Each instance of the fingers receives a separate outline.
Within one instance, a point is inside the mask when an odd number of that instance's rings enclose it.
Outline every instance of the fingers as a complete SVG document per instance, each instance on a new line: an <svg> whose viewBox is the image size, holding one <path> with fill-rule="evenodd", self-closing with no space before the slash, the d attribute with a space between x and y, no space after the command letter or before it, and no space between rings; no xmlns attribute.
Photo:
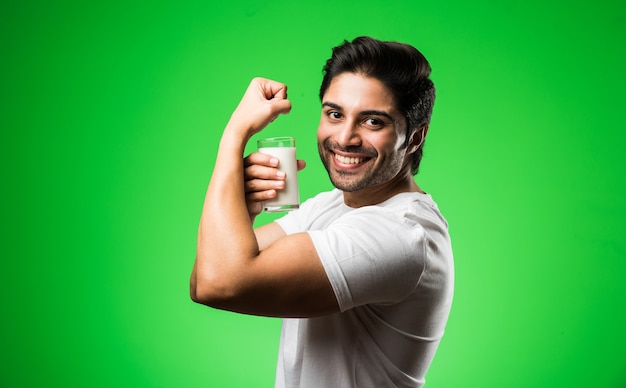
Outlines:
<svg viewBox="0 0 626 388"><path fill-rule="evenodd" d="M254 172L260 172L263 174L257 177L262 177L265 179L275 179L276 175L274 174L280 174L280 170L277 168L280 162L278 158L270 155L258 152L254 152L244 159L244 173L250 172L251 174L246 177L250 178L255 177ZM297 170L300 171L306 167L306 162L303 160L297 160ZM256 169L248 170L248 167L251 167L255 165L266 167L270 169ZM284 176L278 178L284 180Z"/></svg>
<svg viewBox="0 0 626 388"><path fill-rule="evenodd" d="M254 152L244 158L244 167L246 167L254 165L258 165L268 167L277 167L279 164L279 159L271 155L266 154L259 152Z"/></svg>
<svg viewBox="0 0 626 388"><path fill-rule="evenodd" d="M286 114L290 112L291 108L291 103L287 98L287 85L279 82L263 78L256 78L252 80L250 87L256 89L260 95L260 100L268 103L271 111L271 115L275 117L280 114Z"/></svg>
<svg viewBox="0 0 626 388"><path fill-rule="evenodd" d="M245 180L245 185L244 185L246 194L251 194L253 198L258 198L263 199L272 198L276 195L270 191L283 190L285 186L285 181L283 180L254 179ZM258 193L260 194L253 194Z"/></svg>
<svg viewBox="0 0 626 388"><path fill-rule="evenodd" d="M286 99L272 99L271 102L275 113L274 118L281 114L288 114L291 110L292 106L290 101Z"/></svg>
<svg viewBox="0 0 626 388"><path fill-rule="evenodd" d="M265 98L268 100L274 100L272 99L281 100L287 100L287 86L282 83L268 79L262 78L255 78L251 83L258 85Z"/></svg>
<svg viewBox="0 0 626 388"><path fill-rule="evenodd" d="M248 210L251 215L259 214L262 208L262 203L276 197L279 191L285 188L285 180L286 176L285 172L279 169L279 161L276 157L258 152L254 152L244 158L244 189ZM298 170L299 171L305 168L306 164L304 160L297 160Z"/></svg>
<svg viewBox="0 0 626 388"><path fill-rule="evenodd" d="M288 114L291 110L291 103L287 98L287 86L282 83L262 78L253 79L237 107L233 113L227 127L232 131L244 132L248 137L261 130L266 126L277 118L280 114Z"/></svg>
<svg viewBox="0 0 626 388"><path fill-rule="evenodd" d="M248 202L264 201L276 197L277 191L285 188L285 173L277 168L279 164L279 160L273 156L257 152L254 152L244 159L244 189L246 194L246 198Z"/></svg>
<svg viewBox="0 0 626 388"><path fill-rule="evenodd" d="M291 110L291 103L287 98L287 85L279 82L263 78L256 78L252 81L259 89L264 99L269 103L271 119L272 122L279 114L288 114Z"/></svg>
<svg viewBox="0 0 626 388"><path fill-rule="evenodd" d="M266 190L268 191L254 192L246 193L246 200L248 207L252 207L252 204L257 203L261 203L274 198L278 195L276 190Z"/></svg>
<svg viewBox="0 0 626 388"><path fill-rule="evenodd" d="M252 165L244 168L244 176L245 192L249 193L280 190L285 187L285 173L275 168L256 165ZM271 193L265 193L261 195L270 198L276 196Z"/></svg>

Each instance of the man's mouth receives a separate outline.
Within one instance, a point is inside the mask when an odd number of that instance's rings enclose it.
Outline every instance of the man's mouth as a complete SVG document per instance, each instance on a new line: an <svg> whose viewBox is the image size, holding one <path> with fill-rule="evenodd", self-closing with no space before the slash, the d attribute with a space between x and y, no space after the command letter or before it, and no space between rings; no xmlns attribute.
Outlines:
<svg viewBox="0 0 626 388"><path fill-rule="evenodd" d="M341 163L344 164L349 164L354 165L359 164L366 160L366 158L360 157L348 157L336 154L334 154L335 159Z"/></svg>

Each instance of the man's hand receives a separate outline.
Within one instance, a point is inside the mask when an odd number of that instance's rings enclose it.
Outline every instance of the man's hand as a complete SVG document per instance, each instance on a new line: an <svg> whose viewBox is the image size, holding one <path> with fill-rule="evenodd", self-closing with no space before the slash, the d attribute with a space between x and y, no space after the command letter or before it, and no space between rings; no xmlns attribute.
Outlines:
<svg viewBox="0 0 626 388"><path fill-rule="evenodd" d="M257 152L254 152L244 159L244 177L247 208L252 221L262 211L263 207L263 202L276 197L278 190L284 189L285 185L285 173L277 168L279 164L279 160L273 156ZM305 160L298 160L298 171L302 170L306 165Z"/></svg>
<svg viewBox="0 0 626 388"><path fill-rule="evenodd" d="M287 86L282 83L262 78L255 78L251 82L242 99L232 115L225 132L235 131L247 141L250 137L264 128L280 114L286 114L290 112L291 108L291 104L287 97Z"/></svg>

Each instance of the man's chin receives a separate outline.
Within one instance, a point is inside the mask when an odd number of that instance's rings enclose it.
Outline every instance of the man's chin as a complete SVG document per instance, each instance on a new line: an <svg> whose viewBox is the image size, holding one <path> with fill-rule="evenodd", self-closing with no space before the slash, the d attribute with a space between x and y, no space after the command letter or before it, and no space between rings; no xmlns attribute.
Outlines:
<svg viewBox="0 0 626 388"><path fill-rule="evenodd" d="M362 189L364 185L362 180L350 180L343 177L330 176L330 179L335 188L345 192L353 192L358 191Z"/></svg>

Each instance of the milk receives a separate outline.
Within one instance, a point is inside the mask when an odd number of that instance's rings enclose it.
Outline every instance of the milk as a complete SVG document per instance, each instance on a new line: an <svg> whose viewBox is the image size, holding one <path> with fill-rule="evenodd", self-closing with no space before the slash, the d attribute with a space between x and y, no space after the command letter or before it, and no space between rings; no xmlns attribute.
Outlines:
<svg viewBox="0 0 626 388"><path fill-rule="evenodd" d="M264 207L267 212L287 211L298 209L299 205L299 196L297 175L297 171L296 147L263 147L258 149L259 152L271 155L275 157L279 160L279 164L278 168L286 173L285 185L284 189L277 190L277 196L264 202Z"/></svg>

